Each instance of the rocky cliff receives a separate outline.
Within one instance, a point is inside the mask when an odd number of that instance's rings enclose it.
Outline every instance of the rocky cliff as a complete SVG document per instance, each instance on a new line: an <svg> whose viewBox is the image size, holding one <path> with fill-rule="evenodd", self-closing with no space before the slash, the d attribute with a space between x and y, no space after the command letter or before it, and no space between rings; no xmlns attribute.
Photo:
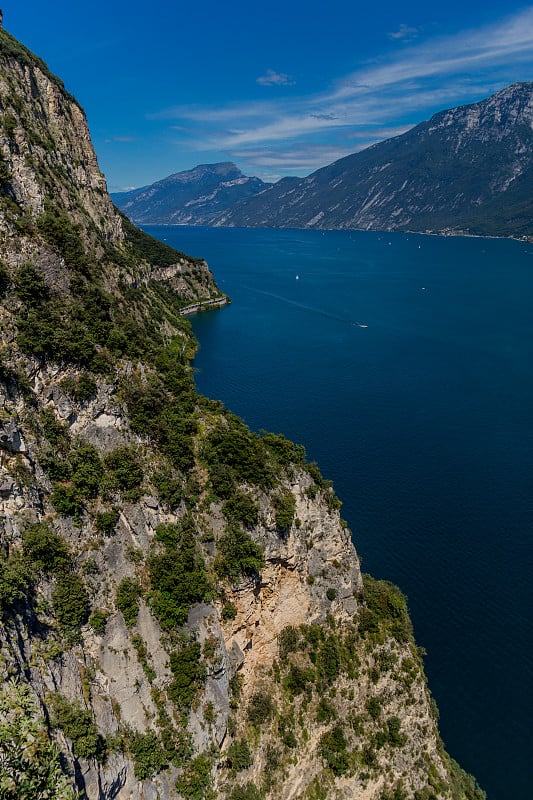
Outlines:
<svg viewBox="0 0 533 800"><path fill-rule="evenodd" d="M210 300L219 294L208 267L147 237L114 211L90 143L84 113L43 63L0 30L1 263L0 268L0 793L2 797L104 800L310 798L480 798L484 795L444 751L404 599L394 586L364 577L332 488L301 449L277 434L254 435L219 403L196 394L190 364L195 342L180 310L192 301Z"/></svg>
<svg viewBox="0 0 533 800"><path fill-rule="evenodd" d="M478 103L443 111L400 136L384 141L323 168L302 179L288 179L220 214L214 221L215 225L381 230L406 230L424 232L465 233L502 236L533 236L531 187L533 179L533 83L516 83Z"/></svg>
<svg viewBox="0 0 533 800"><path fill-rule="evenodd" d="M114 193L112 197L117 206L136 224L188 225L210 225L216 216L226 211L237 203L262 191L271 185L262 181L258 178L246 176L231 161L220 163L199 165L193 169L173 174L148 186L126 192Z"/></svg>

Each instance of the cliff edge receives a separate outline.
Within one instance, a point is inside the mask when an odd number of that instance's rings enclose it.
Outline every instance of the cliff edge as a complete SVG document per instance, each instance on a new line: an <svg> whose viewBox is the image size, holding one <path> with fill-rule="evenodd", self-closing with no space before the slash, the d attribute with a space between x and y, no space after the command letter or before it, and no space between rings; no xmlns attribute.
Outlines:
<svg viewBox="0 0 533 800"><path fill-rule="evenodd" d="M107 800L369 798L463 799L484 795L444 751L403 596L394 586L361 575L358 559L331 486L297 446L277 434L256 435L219 403L197 395L190 364L196 344L181 308L221 297L207 265L147 237L118 213L108 197L81 108L42 62L4 31L0 30L0 611L0 791L2 797Z"/></svg>

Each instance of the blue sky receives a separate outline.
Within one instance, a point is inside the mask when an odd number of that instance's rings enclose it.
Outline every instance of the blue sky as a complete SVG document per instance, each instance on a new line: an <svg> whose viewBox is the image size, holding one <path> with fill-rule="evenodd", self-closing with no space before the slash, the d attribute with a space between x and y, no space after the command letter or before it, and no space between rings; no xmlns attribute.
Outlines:
<svg viewBox="0 0 533 800"><path fill-rule="evenodd" d="M146 185L171 173L205 163L232 159L245 173L273 181L284 175L304 175L343 156L405 130L439 110L483 98L513 81L533 80L533 5L474 0L449 0L436 6L425 1L360 3L355 0L271 0L267 3L192 1L183 3L112 0L78 4L68 0L3 0L4 27L45 60L85 108L99 161L111 191Z"/></svg>

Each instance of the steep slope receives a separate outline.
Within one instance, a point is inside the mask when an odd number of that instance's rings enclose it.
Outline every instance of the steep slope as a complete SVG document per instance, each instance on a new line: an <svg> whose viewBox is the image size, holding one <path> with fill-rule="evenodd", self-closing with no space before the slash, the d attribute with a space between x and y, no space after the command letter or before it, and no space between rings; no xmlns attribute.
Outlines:
<svg viewBox="0 0 533 800"><path fill-rule="evenodd" d="M404 601L398 589L363 575L334 492L302 450L278 434L254 435L219 403L196 394L189 360L195 349L190 327L179 310L191 302L219 296L206 263L171 250L134 229L111 205L90 142L83 112L42 63L5 32L0 31L0 149L2 156L0 307L0 791L4 799L72 800L75 786L87 800L342 798L403 798L460 800L484 796L444 751Z"/></svg>
<svg viewBox="0 0 533 800"><path fill-rule="evenodd" d="M116 205L136 224L170 224L209 225L215 215L223 212L240 201L262 191L270 186L258 178L245 176L232 162L200 165L191 170L173 174L149 186L127 192L113 194L112 198Z"/></svg>
<svg viewBox="0 0 533 800"><path fill-rule="evenodd" d="M466 232L476 234L533 236L533 83L517 83L478 103L441 112L404 134L342 159L298 181L280 182L260 195L242 202L214 220L215 225L318 228Z"/></svg>

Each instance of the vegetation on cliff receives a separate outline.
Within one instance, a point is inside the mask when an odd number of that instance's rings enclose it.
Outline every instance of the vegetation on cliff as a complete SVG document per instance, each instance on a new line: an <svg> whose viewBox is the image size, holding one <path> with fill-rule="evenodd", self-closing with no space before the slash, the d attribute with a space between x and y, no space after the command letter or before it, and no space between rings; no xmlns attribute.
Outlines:
<svg viewBox="0 0 533 800"><path fill-rule="evenodd" d="M18 54L4 34L0 40L0 149L3 167L0 212L1 245L0 494L3 515L0 530L0 668L0 795L9 798L25 796L12 786L30 786L27 796L66 800L76 788L87 798L216 798L341 797L364 786L369 798L482 798L473 781L451 763L440 743L403 596L391 585L362 578L349 533L337 514L341 502L302 449L276 433L255 434L218 402L197 395L190 361L196 348L189 324L179 313L184 304L219 293L207 266L145 236L116 213L107 196L92 152L79 146L88 133L79 108L37 60ZM19 706L27 710L25 725L16 733Z"/></svg>

